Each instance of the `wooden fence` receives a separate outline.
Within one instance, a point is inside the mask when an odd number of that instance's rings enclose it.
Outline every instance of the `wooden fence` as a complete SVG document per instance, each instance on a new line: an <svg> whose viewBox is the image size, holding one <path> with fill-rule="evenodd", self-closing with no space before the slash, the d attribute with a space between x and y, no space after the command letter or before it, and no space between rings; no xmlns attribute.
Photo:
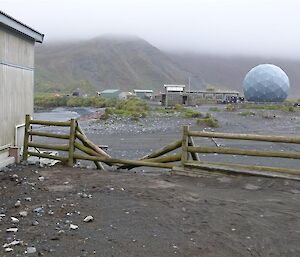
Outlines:
<svg viewBox="0 0 300 257"><path fill-rule="evenodd" d="M171 145L153 153L148 156L146 156L140 160L133 160L117 159L113 158L98 146L89 140L80 127L77 120L73 119L66 121L55 121L33 120L30 115L26 115L25 122L24 151L23 149L23 160L27 161L29 156L35 156L41 158L45 158L57 160L72 167L77 160L86 160L93 161L98 169L103 169L102 162L110 166L114 165L127 167L132 167L145 166L172 169L173 165L171 162L180 160L181 156L166 156L159 158L158 157L174 149L181 147L181 141L178 141L176 145ZM36 125L42 126L65 127L69 129L69 133L62 134L40 131L36 127ZM67 144L55 144L37 143L32 140L36 137L42 137L67 140ZM54 150L61 152L66 152L68 156L52 155L48 153L41 153L40 149ZM33 151L32 149L36 149L38 151Z"/></svg>
<svg viewBox="0 0 300 257"><path fill-rule="evenodd" d="M190 168L197 168L203 170L226 172L232 172L244 174L262 175L274 177L284 176L281 174L283 173L295 175L300 175L300 170L287 168L253 165L248 165L229 162L207 162L198 160L195 162L188 159L189 155L192 155L198 153L213 154L236 155L262 157L281 158L296 159L300 159L300 152L271 151L247 149L218 146L213 147L209 146L201 146L189 145L189 138L197 137L214 139L242 140L268 142L273 143L300 144L300 137L275 136L271 135L241 134L198 131L191 131L188 126L184 126L183 130L182 145L182 154L181 163L183 167ZM289 178L289 175L285 176Z"/></svg>
<svg viewBox="0 0 300 257"><path fill-rule="evenodd" d="M76 120L72 119L68 121L50 121L34 120L28 115L26 115L25 124L24 148L23 153L23 158L26 162L29 156L35 156L41 158L46 158L51 159L58 160L70 166L73 166L77 159L85 159L86 156L75 153L76 148L77 149L84 153L101 158L101 160L93 160L98 169L103 169L101 162L102 159L109 159L110 157L106 152L96 145L89 140L81 129ZM35 129L35 125L49 126L60 127L65 127L69 129L69 134L61 134L41 131L37 131L37 129ZM36 137L45 137L49 138L62 139L68 142L65 144L56 144L36 143L32 140ZM39 151L31 151L28 149L41 149L54 150L62 152L67 152L67 156L57 156L51 155L47 153L42 153Z"/></svg>
<svg viewBox="0 0 300 257"><path fill-rule="evenodd" d="M215 142L215 139L241 140L258 141L277 143L300 144L300 137L273 136L267 135L242 134L224 133L197 131L191 131L188 126L183 126L183 131L182 138L147 155L138 160L130 160L113 158L102 149L89 140L75 119L68 121L51 121L33 120L28 114L26 117L24 143L23 159L27 160L29 156L58 160L72 167L77 160L86 160L93 161L98 169L103 169L103 163L111 166L116 165L120 169L130 169L141 166L145 166L161 168L172 169L174 173L188 175L193 175L202 174L201 171L213 171L266 176L273 177L280 177L300 179L300 170L295 169L254 165L247 165L228 162L208 162L200 159L198 153L234 155L240 155L262 157L300 159L300 153L296 152L270 151L257 150L215 146L196 146L193 137L210 138ZM65 127L69 129L69 133L61 134L37 130L36 125ZM63 140L68 143L62 144L57 144L35 143L33 139L36 137L42 137L53 138ZM64 156L60 155L54 156L48 153L41 153L38 149L43 149L54 150L68 153ZM30 149L36 149L39 151L34 151Z"/></svg>

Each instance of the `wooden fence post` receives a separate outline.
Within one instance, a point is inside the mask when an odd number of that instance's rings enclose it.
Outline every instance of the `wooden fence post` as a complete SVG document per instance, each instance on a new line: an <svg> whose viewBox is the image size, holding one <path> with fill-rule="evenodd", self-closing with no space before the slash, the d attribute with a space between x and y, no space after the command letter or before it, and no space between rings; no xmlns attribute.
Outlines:
<svg viewBox="0 0 300 257"><path fill-rule="evenodd" d="M75 146L74 148L75 142L75 136L77 123L75 119L71 119L70 128L70 132L69 149L68 166L73 166L74 164L74 154Z"/></svg>
<svg viewBox="0 0 300 257"><path fill-rule="evenodd" d="M188 158L188 144L189 130L189 126L184 126L183 129L182 146L182 151L181 162L182 166L187 162Z"/></svg>
<svg viewBox="0 0 300 257"><path fill-rule="evenodd" d="M192 152L190 153L193 160L196 161L200 161L200 159L198 153L194 153ZM194 148L195 144L193 139L190 135L188 138L189 142L188 141L189 145L188 143L189 146L193 146Z"/></svg>
<svg viewBox="0 0 300 257"><path fill-rule="evenodd" d="M25 131L24 135L23 152L23 160L26 161L27 161L28 157L28 150L29 136L29 132L31 116L30 115L26 115L25 118Z"/></svg>

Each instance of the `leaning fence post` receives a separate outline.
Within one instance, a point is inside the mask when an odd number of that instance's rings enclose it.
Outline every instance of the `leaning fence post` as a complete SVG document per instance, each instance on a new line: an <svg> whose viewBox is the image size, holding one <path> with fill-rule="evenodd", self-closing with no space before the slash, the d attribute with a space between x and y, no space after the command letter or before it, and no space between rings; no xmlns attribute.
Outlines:
<svg viewBox="0 0 300 257"><path fill-rule="evenodd" d="M77 124L75 119L71 119L70 126L70 131L69 148L69 153L68 162L68 166L73 166L74 162L74 149L75 140L76 126Z"/></svg>
<svg viewBox="0 0 300 257"><path fill-rule="evenodd" d="M188 158L188 142L189 130L189 126L184 126L183 129L182 145L182 149L181 164L183 165L187 162Z"/></svg>
<svg viewBox="0 0 300 257"><path fill-rule="evenodd" d="M31 116L30 115L26 115L25 118L25 131L24 136L23 153L23 160L26 161L27 161L28 157L28 150L29 136L29 132Z"/></svg>

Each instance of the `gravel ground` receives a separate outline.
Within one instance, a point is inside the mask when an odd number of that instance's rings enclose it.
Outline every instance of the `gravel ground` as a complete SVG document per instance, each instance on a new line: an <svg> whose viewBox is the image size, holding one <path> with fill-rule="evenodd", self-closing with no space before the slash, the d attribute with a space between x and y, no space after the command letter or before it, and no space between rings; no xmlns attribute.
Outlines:
<svg viewBox="0 0 300 257"><path fill-rule="evenodd" d="M221 175L199 178L172 176L158 172L137 173L131 172L99 172L92 170L57 166L50 168L38 168L34 166L16 166L0 174L1 206L0 239L2 247L0 256L165 256L205 256L209 257L262 256L300 257L300 184L294 181L251 177L234 177ZM93 221L83 222L87 216L93 216ZM10 228L17 228L18 232L5 232ZM10 245L13 241L17 245Z"/></svg>

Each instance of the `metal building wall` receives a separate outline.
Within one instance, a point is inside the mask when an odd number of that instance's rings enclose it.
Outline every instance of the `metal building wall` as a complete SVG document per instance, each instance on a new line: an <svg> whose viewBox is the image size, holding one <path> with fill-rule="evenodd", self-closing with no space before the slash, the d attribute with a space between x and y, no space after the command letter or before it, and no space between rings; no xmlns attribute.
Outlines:
<svg viewBox="0 0 300 257"><path fill-rule="evenodd" d="M25 114L33 114L33 100L34 60L34 41L31 41L24 37L20 36L5 28L0 27L0 129L0 149L9 144L14 146L15 140L15 130L16 126L24 123L25 118ZM19 147L22 143L19 138ZM0 155L5 155L2 150Z"/></svg>

